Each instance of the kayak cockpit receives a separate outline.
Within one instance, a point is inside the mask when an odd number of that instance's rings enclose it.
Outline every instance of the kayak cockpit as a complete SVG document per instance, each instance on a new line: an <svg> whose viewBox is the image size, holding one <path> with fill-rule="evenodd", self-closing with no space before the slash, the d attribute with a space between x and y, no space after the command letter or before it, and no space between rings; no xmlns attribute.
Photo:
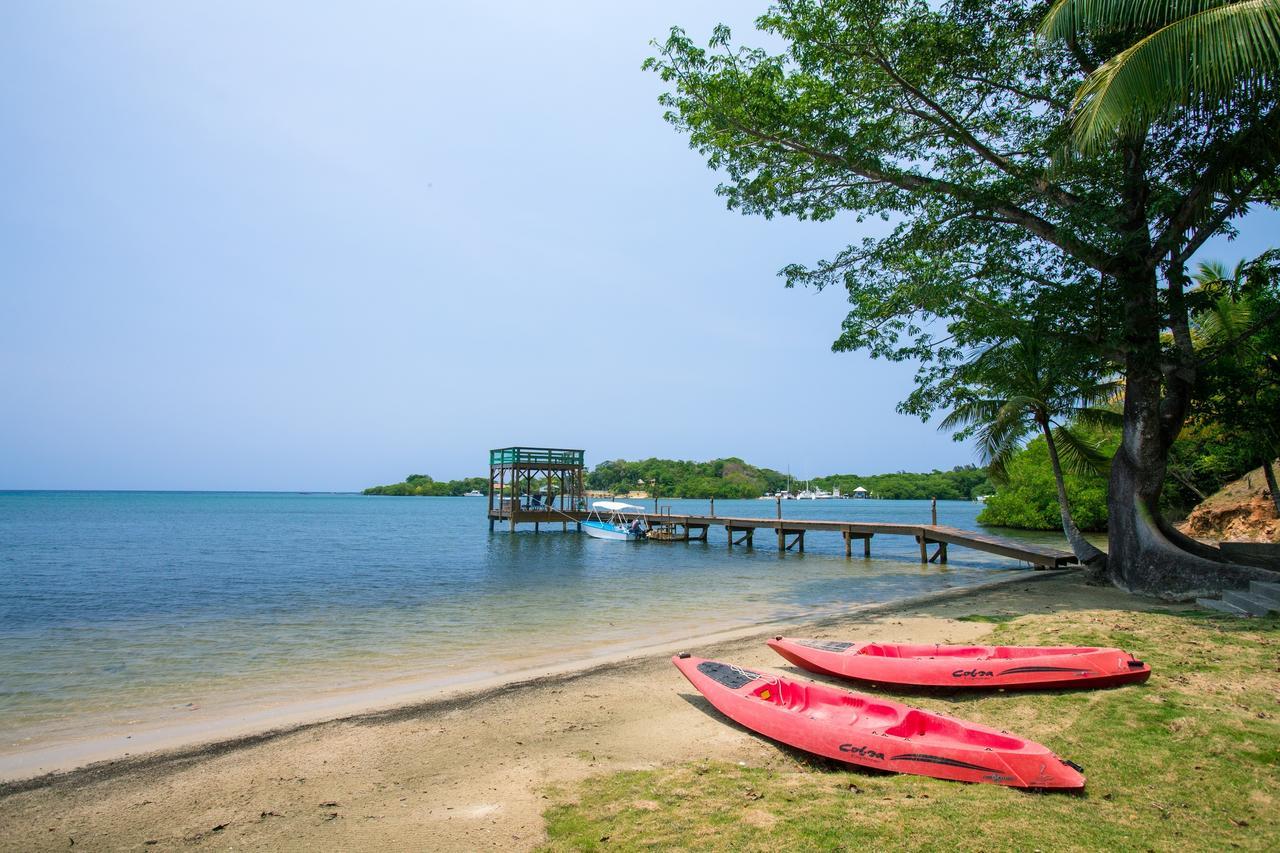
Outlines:
<svg viewBox="0 0 1280 853"><path fill-rule="evenodd" d="M894 725L884 729L883 734L891 736L916 739L935 739L950 744L964 744L978 747L1002 750L1019 750L1028 745L1023 740L991 730L961 723L949 718L912 708Z"/></svg>
<svg viewBox="0 0 1280 853"><path fill-rule="evenodd" d="M885 658L951 658L974 659L1018 659L1062 655L1088 654L1099 650L1092 647L1024 647L1002 646L977 646L871 643L867 643L857 649L857 654Z"/></svg>

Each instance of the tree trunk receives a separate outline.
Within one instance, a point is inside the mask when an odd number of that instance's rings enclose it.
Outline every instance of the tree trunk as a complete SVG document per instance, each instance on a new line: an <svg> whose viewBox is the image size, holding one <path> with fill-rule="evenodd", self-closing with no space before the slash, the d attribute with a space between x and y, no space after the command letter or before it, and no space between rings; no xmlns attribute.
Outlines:
<svg viewBox="0 0 1280 853"><path fill-rule="evenodd" d="M1083 565L1104 567L1107 555L1087 541L1073 520L1065 487L1065 482L1055 442L1050 428L1047 423L1040 423L1041 428L1047 443L1048 452L1057 490L1058 500L1064 532L1076 557Z"/></svg>
<svg viewBox="0 0 1280 853"><path fill-rule="evenodd" d="M1263 469L1271 496L1274 505L1278 516L1280 516L1280 488L1277 484L1277 479L1274 467L1274 461L1270 458L1263 461Z"/></svg>
<svg viewBox="0 0 1280 853"><path fill-rule="evenodd" d="M1130 292L1122 442L1113 460L1108 501L1109 526L1107 571L1113 583L1125 589L1179 601L1219 593L1225 589L1243 586L1250 580L1280 581L1280 573L1223 561L1217 549L1198 543L1177 532L1160 517L1159 501L1166 473L1168 449L1180 431L1188 397L1171 388L1166 395L1160 361L1159 325L1155 315L1155 285L1132 280L1123 283Z"/></svg>
<svg viewBox="0 0 1280 853"><path fill-rule="evenodd" d="M1125 175L1116 225L1122 244L1111 273L1124 298L1123 346L1125 387L1122 441L1113 459L1108 500L1109 529L1107 571L1113 583L1125 589L1180 601L1245 585L1250 579L1280 580L1280 573L1211 559L1211 549L1178 533L1160 517L1159 501L1164 482L1169 449L1180 432L1190 403L1195 377L1195 363L1184 296L1187 282L1182 262L1172 262L1167 269L1167 326L1173 331L1175 362L1167 366L1160 333L1165 326L1155 269L1142 260L1150 248L1144 139L1132 137L1121 144Z"/></svg>

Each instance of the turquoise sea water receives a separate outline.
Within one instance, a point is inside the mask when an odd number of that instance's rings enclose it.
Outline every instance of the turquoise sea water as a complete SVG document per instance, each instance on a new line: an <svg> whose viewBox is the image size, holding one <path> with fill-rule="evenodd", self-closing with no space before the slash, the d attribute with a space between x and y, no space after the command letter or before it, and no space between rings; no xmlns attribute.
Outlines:
<svg viewBox="0 0 1280 853"><path fill-rule="evenodd" d="M746 624L971 584L1021 564L955 547L947 567L919 565L916 543L906 537L877 537L871 560L845 558L838 534L809 534L806 554L779 554L769 535L756 536L756 550L726 549L723 530L712 529L710 543L607 542L559 532L488 533L483 499L376 497L271 493L6 492L0 500L0 742L73 734L83 719L128 720L216 701L222 694L269 697L411 676L503 672L522 662L566 659ZM928 522L928 502L798 501L783 504L788 517ZM938 522L973 529L978 503L941 502ZM719 501L717 515L772 516L772 501ZM662 501L675 511L706 512L706 501Z"/></svg>

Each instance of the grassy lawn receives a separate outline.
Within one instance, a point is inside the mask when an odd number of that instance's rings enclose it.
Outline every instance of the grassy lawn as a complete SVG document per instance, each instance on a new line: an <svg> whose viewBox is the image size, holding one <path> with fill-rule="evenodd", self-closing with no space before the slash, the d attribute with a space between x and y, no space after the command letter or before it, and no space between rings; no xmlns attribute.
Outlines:
<svg viewBox="0 0 1280 853"><path fill-rule="evenodd" d="M717 755L679 766L593 778L575 789L553 791L546 817L550 850L634 849L845 850L885 848L990 850L1145 849L1280 849L1280 619L1240 620L1197 613L1090 611L1028 616L996 623L991 641L1002 644L1119 645L1151 663L1154 672L1147 684L1099 691L981 695L916 694L903 701L1003 728L1039 742L1084 766L1088 782L1084 795L1028 793L993 785L976 785L851 769L781 747L763 767L744 767L716 760ZM673 671L673 689L687 688Z"/></svg>

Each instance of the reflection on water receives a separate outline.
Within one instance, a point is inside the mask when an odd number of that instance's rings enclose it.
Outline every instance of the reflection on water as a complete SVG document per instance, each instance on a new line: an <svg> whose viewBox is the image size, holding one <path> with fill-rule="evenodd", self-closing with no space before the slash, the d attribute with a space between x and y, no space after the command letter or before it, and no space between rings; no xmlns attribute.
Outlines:
<svg viewBox="0 0 1280 853"><path fill-rule="evenodd" d="M231 690L244 695L284 694L411 674L506 669L521 661L579 657L601 649L970 584L1021 564L952 546L949 566L920 566L916 543L908 537L875 537L870 560L845 558L838 534L809 533L805 553L779 554L771 536L756 536L756 549L726 549L723 530L711 529L709 543L608 542L558 530L488 533L483 501L475 499L366 497L351 495L164 493L0 493L0 576L7 594L0 598L0 732L68 727L88 713L119 717L206 703ZM928 523L929 502L810 501L783 504L787 517ZM771 501L718 501L717 515L772 517L776 508ZM939 523L972 529L979 504L940 502ZM662 501L678 512L707 512L704 501Z"/></svg>

